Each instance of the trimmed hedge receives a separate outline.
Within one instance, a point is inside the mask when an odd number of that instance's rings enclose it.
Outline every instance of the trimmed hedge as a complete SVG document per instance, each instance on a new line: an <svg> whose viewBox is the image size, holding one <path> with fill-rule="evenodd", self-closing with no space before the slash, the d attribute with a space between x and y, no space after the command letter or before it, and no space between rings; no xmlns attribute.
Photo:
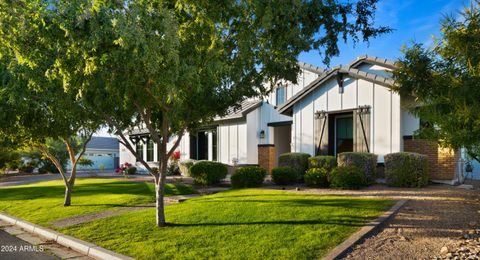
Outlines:
<svg viewBox="0 0 480 260"><path fill-rule="evenodd" d="M188 160L183 160L178 162L178 166L180 171L183 176L190 176L190 168L198 161L191 159L186 159Z"/></svg>
<svg viewBox="0 0 480 260"><path fill-rule="evenodd" d="M376 178L377 155L371 153L361 152L346 152L338 154L337 162L339 167L348 166L355 166L364 173L364 183L367 185L374 183Z"/></svg>
<svg viewBox="0 0 480 260"><path fill-rule="evenodd" d="M304 176L304 180L307 186L312 187L327 187L329 186L328 175L329 171L325 168L309 168Z"/></svg>
<svg viewBox="0 0 480 260"><path fill-rule="evenodd" d="M232 187L237 188L253 187L257 187L261 186L263 182L266 175L266 170L260 167L256 166L248 166L237 169L231 176L231 181Z"/></svg>
<svg viewBox="0 0 480 260"><path fill-rule="evenodd" d="M220 183L222 179L223 179L227 176L228 170L226 165L218 162L206 161L199 161L190 167L190 174L196 184L205 185L212 185Z"/></svg>
<svg viewBox="0 0 480 260"><path fill-rule="evenodd" d="M333 168L337 167L337 158L334 156L313 156L315 157L310 157L308 160L309 164L309 168L323 168L327 170L327 172L330 172Z"/></svg>
<svg viewBox="0 0 480 260"><path fill-rule="evenodd" d="M291 167L295 172L297 176L297 180L302 180L305 173L308 168L308 159L310 155L306 153L284 153L286 154L281 154L278 159L278 166L281 167Z"/></svg>
<svg viewBox="0 0 480 260"><path fill-rule="evenodd" d="M363 171L357 167L353 166L340 166L332 170L330 174L330 179L331 187L345 189L358 189L365 186L365 176Z"/></svg>
<svg viewBox="0 0 480 260"><path fill-rule="evenodd" d="M399 187L422 187L427 185L429 177L428 164L428 156L416 153L402 152L398 152L385 155L385 176L387 185Z"/></svg>
<svg viewBox="0 0 480 260"><path fill-rule="evenodd" d="M297 180L297 172L292 167L286 166L279 166L281 167L276 167L272 169L272 180L275 184L282 185L287 185L294 184Z"/></svg>

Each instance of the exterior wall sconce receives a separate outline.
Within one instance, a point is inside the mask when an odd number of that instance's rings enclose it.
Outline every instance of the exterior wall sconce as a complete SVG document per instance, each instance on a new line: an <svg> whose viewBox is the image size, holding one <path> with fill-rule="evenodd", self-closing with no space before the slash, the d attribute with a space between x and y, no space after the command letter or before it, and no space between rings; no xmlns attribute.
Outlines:
<svg viewBox="0 0 480 260"><path fill-rule="evenodd" d="M259 134L260 139L264 139L265 137L265 131L263 130L261 130Z"/></svg>

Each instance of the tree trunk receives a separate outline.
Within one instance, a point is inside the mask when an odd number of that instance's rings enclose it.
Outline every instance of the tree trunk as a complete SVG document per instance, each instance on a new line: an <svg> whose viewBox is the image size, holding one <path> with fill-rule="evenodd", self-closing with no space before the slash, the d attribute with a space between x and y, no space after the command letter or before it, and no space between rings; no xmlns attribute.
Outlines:
<svg viewBox="0 0 480 260"><path fill-rule="evenodd" d="M160 181L161 182L156 182L156 223L158 227L165 227L166 223L164 211L164 183Z"/></svg>
<svg viewBox="0 0 480 260"><path fill-rule="evenodd" d="M71 204L71 200L72 186L69 184L68 184L64 187L66 187L65 192L64 206L70 206Z"/></svg>

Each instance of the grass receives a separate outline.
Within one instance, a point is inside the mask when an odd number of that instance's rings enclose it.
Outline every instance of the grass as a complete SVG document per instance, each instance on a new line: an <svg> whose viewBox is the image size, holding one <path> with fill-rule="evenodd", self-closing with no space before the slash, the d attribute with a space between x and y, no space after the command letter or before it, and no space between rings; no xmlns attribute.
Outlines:
<svg viewBox="0 0 480 260"><path fill-rule="evenodd" d="M155 201L154 188L154 184L141 182L133 182L103 179L77 179L72 196L72 205L68 207L63 207L64 189L63 181L59 180L38 183L20 186L4 188L0 188L0 211L4 212L29 221L38 224L51 227L48 223L52 221L84 214L118 208L118 207L136 205L153 202ZM190 186L167 184L166 189L166 196L189 194L194 192Z"/></svg>
<svg viewBox="0 0 480 260"><path fill-rule="evenodd" d="M223 192L208 196L193 198L183 203L166 206L166 216L170 226L158 229L155 225L155 210L151 209L128 213L61 229L61 232L86 240L120 253L140 259L204 259L209 258L232 259L304 259L321 258L331 249L342 242L368 221L375 218L392 205L393 201L382 199L367 199L339 196L326 196L299 194L282 191L250 189Z"/></svg>

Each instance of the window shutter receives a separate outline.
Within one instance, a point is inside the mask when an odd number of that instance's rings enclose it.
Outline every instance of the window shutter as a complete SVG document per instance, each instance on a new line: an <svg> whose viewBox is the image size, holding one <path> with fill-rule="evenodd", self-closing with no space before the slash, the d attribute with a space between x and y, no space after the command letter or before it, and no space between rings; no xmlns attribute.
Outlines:
<svg viewBox="0 0 480 260"><path fill-rule="evenodd" d="M315 136L316 150L316 155L328 155L328 114L324 111L318 111L320 112L316 112L316 118L315 116L316 126Z"/></svg>
<svg viewBox="0 0 480 260"><path fill-rule="evenodd" d="M370 152L370 113L370 106L362 106L355 110L354 113L355 122L354 127L354 150L357 152Z"/></svg>

